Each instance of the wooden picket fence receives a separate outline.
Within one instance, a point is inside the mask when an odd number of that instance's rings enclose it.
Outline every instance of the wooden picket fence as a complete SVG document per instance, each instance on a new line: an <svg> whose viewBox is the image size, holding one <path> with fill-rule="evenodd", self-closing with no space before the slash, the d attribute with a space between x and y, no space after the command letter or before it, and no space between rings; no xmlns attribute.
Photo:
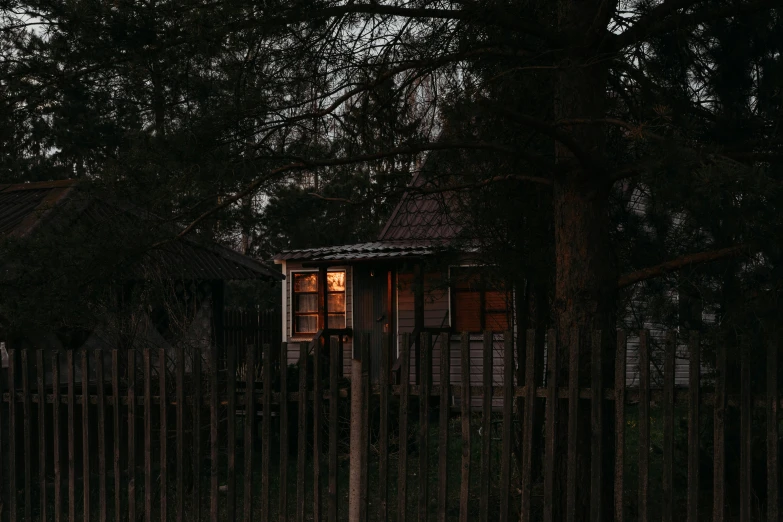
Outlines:
<svg viewBox="0 0 783 522"><path fill-rule="evenodd" d="M342 338L333 338L329 347L317 343L244 350L245 361L237 361L235 346L227 346L225 370L217 348L192 359L181 346L173 354L148 350L74 353L10 352L0 422L2 518L6 520L178 520L329 520L480 520L583 520L578 501L580 489L589 487L589 520L647 520L651 515L651 422L661 411L662 433L661 479L656 519L779 520L777 348L766 350L766 394L751 393L749 351L742 351L739 394L727 393L726 348L718 344L716 371L704 387L699 336L688 337L689 387L676 391L674 377L676 340L673 334L665 338L662 387L650 386L650 333L640 333L638 388L626 385L626 332L618 332L614 379L603 374L599 332L564 354L551 331L546 342L546 379L536 383L536 350L530 349L517 362L511 333L504 336L502 385L492 376L492 336L485 334L481 386L450 385L450 367L459 364L462 383L471 383L470 335L460 336L460 361L450 361L452 349L440 349L440 386L432 386L432 349L450 345L450 335L425 335L420 344L420 383L410 384L411 340L405 335L400 344L399 384L391 380L391 352L397 344L390 335L382 345L380 381L371 383L367 337L358 336L355 363L363 368L351 383L339 374ZM727 410L739 408L739 510L727 509ZM676 501L674 469L679 465L674 445L678 407L687 408L687 490L682 507ZM763 509L754 505L752 439L766 437L766 500ZM590 485L578 482L579 409L590 410ZM555 510L558 456L566 454L565 513ZM712 447L712 494L703 490L700 474L705 447ZM614 513L602 513L600 500L607 477L614 478ZM712 438L706 446L699 428L704 405L712 407ZM300 365L283 372L272 360L285 361L289 349L299 349ZM630 450L628 407L637 410L635 454ZM580 379L580 347L590 350L590 375ZM753 433L753 415L766 410L766 433ZM543 419L543 447L534 452L536 415ZM260 378L250 371L238 381L237 365L255 368L260 360ZM602 452L614 451L613 469L602 469ZM558 447L556 431L567 422L567 444ZM471 397L483 398L479 412L453 406L471 404ZM614 420L602 418L606 403L613 403ZM516 382L516 362L524 366L524 381ZM502 411L493 413L492 400L501 397ZM613 448L607 448L605 430L613 431ZM160 370L162 360L171 360L173 372ZM77 371L96 378L76 380ZM528 332L527 346L534 346L534 333ZM629 462L638 476L628 477ZM634 492L624 487L633 478Z"/></svg>

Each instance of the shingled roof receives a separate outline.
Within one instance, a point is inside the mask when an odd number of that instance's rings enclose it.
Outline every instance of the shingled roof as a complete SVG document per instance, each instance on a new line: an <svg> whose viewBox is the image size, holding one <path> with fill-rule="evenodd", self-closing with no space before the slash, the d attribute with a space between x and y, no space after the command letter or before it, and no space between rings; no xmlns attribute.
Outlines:
<svg viewBox="0 0 783 522"><path fill-rule="evenodd" d="M75 180L0 185L0 239L11 237L26 237L54 218L59 223L73 223L74 218L89 226L97 226L119 217L140 224L154 225L156 218L150 215L119 209L104 201L88 196L78 207L78 218L64 206L75 199L79 187ZM282 274L255 260L220 245L197 242L186 238L165 244L147 253L147 261L152 261L156 266L165 268L171 277L192 279L239 280L266 278L283 279ZM66 215L72 220L58 219Z"/></svg>

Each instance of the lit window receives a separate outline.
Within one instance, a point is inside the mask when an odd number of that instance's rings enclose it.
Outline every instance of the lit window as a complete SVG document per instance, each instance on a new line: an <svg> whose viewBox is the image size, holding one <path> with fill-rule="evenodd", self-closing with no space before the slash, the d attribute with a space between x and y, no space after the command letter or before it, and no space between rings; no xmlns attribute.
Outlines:
<svg viewBox="0 0 783 522"><path fill-rule="evenodd" d="M508 330L510 326L510 314L511 292L506 289L506 285L492 280L487 276L476 271L464 268L453 268L451 272L453 280L452 289L453 300L452 305L454 319L453 324L454 330L458 332L481 332L485 330L500 332Z"/></svg>
<svg viewBox="0 0 783 522"><path fill-rule="evenodd" d="M294 314L293 329L293 334L316 334L318 329L318 274L314 272L293 273L293 310ZM329 328L337 328L341 329L346 327L345 271L329 271L327 275L327 303Z"/></svg>

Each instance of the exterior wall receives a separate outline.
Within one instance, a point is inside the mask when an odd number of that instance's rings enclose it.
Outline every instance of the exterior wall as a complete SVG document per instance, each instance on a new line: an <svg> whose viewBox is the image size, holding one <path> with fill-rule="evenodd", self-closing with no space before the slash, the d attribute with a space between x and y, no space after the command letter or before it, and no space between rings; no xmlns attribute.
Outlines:
<svg viewBox="0 0 783 522"><path fill-rule="evenodd" d="M292 318L292 272L317 272L317 269L302 267L301 263L287 261L284 266L284 273L286 278L283 283L283 341L289 343L288 350L288 365L298 364L299 358L299 343L312 341L311 337L293 337ZM330 267L327 271L346 271L346 328L353 328L353 281L352 270L350 266L341 266L339 267ZM352 342L350 338L344 343L343 356L344 376L350 376L350 370L352 350Z"/></svg>

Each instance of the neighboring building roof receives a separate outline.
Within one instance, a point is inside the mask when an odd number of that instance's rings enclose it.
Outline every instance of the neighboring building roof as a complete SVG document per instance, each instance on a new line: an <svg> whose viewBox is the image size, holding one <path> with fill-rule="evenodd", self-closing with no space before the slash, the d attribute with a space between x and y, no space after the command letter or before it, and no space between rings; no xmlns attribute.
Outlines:
<svg viewBox="0 0 783 522"><path fill-rule="evenodd" d="M227 280L256 279L264 277L284 279L279 272L251 258L217 244L203 244L186 238L165 244L147 253L157 266L166 267L169 276L193 279L218 279ZM54 216L55 209L71 198L77 191L77 183L73 180L0 185L0 238L29 236L32 232ZM89 197L80 209L78 219L87 220L88 224L98 226L108 220L120 217L127 220L142 221L156 221L153 216L114 207L108 203Z"/></svg>
<svg viewBox="0 0 783 522"><path fill-rule="evenodd" d="M272 258L276 261L296 261L313 262L336 261L358 261L407 258L414 258L429 255L445 248L445 242L429 241L380 241L374 242L316 248L289 250L284 251Z"/></svg>
<svg viewBox="0 0 783 522"><path fill-rule="evenodd" d="M447 241L455 239L460 232L462 227L455 220L453 215L453 193L437 191L437 185L429 181L420 171L414 177L405 193L390 217L379 236L378 241L398 241L403 240L412 241Z"/></svg>

